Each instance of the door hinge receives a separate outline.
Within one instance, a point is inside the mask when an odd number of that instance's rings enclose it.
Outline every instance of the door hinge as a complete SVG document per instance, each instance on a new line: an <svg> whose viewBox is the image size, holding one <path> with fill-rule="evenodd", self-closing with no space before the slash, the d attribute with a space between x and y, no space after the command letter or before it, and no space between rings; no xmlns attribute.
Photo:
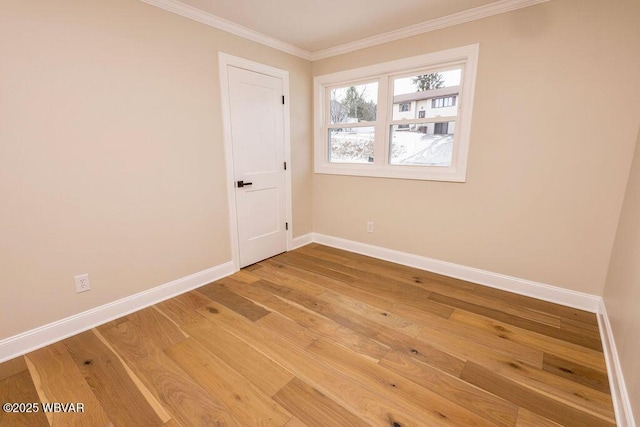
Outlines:
<svg viewBox="0 0 640 427"><path fill-rule="evenodd" d="M288 222L286 222L285 225L285 229L288 230L289 229Z"/></svg>
<svg viewBox="0 0 640 427"><path fill-rule="evenodd" d="M284 170L287 170L287 164L288 163L284 162Z"/></svg>
<svg viewBox="0 0 640 427"><path fill-rule="evenodd" d="M285 97L283 94L282 99L282 103L284 106L285 102Z"/></svg>

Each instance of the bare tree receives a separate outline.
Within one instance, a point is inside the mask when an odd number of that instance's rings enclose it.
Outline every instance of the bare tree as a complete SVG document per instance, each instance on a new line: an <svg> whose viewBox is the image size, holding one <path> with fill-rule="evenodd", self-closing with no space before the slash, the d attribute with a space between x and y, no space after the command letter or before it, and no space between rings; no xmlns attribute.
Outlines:
<svg viewBox="0 0 640 427"><path fill-rule="evenodd" d="M346 119L348 115L348 111L341 102L336 100L332 98L330 104L330 117L331 123L342 123L346 122Z"/></svg>

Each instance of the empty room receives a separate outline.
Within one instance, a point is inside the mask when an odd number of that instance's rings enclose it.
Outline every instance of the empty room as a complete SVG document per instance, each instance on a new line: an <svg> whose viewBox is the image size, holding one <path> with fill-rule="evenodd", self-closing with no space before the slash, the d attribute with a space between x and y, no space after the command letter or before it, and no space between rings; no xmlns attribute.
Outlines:
<svg viewBox="0 0 640 427"><path fill-rule="evenodd" d="M0 332L0 426L531 426L636 426L640 420L640 42L640 3L636 0L422 0L371 1L141 0L0 0Z"/></svg>

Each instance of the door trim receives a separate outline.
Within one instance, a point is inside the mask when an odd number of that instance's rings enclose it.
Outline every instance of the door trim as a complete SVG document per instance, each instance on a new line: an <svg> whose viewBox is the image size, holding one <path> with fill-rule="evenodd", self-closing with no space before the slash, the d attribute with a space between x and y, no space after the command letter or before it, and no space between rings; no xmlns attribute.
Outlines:
<svg viewBox="0 0 640 427"><path fill-rule="evenodd" d="M289 226L286 232L287 240L286 245L287 251L291 250L293 242L291 163L290 120L289 71L273 67L243 58L230 55L220 51L218 55L219 69L219 76L221 99L221 106L226 169L230 240L231 252L234 273L239 270L239 243L237 218L234 165L233 161L233 148L231 134L231 123L229 99L228 74L228 66L232 66L258 73L282 79L283 83L283 92L286 101L283 112L283 120L284 154L287 167L285 174L285 216Z"/></svg>

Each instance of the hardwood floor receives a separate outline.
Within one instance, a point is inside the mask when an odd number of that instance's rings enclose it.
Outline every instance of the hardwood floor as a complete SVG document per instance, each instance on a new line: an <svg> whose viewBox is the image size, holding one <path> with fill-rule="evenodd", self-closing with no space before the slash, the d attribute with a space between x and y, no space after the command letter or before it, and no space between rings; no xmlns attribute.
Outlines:
<svg viewBox="0 0 640 427"><path fill-rule="evenodd" d="M612 403L596 318L593 314L319 245L312 244L246 268L229 277L20 357L0 365L0 400L4 402L39 402L38 413L0 413L0 425L167 426L229 425L234 426L472 426L615 426ZM44 412L41 402L84 403L84 413Z"/></svg>

